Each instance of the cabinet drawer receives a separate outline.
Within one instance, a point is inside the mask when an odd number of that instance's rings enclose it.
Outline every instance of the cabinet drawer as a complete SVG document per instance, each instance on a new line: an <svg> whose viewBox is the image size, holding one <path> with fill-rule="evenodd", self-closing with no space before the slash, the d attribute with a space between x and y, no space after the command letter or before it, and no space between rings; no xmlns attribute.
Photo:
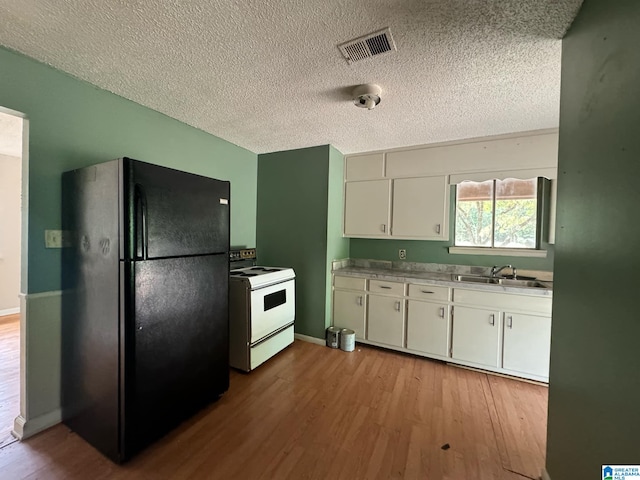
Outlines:
<svg viewBox="0 0 640 480"><path fill-rule="evenodd" d="M448 301L450 298L450 288L446 287L427 285L413 284L409 284L408 289L408 295L413 298L417 298L425 300L436 301Z"/></svg>
<svg viewBox="0 0 640 480"><path fill-rule="evenodd" d="M392 295L403 296L405 291L405 284L403 283L389 281L375 280L369 280L369 291L373 293L389 294Z"/></svg>
<svg viewBox="0 0 640 480"><path fill-rule="evenodd" d="M482 306L503 310L510 310L521 312L539 313L545 315L551 315L552 307L552 299L547 297L535 297L523 295L504 293L496 293L484 291L474 291L455 288L453 295L453 299L455 303L462 303L471 305Z"/></svg>
<svg viewBox="0 0 640 480"><path fill-rule="evenodd" d="M335 288L355 290L360 290L364 291L366 288L366 279L362 278L341 276L334 276L334 286Z"/></svg>

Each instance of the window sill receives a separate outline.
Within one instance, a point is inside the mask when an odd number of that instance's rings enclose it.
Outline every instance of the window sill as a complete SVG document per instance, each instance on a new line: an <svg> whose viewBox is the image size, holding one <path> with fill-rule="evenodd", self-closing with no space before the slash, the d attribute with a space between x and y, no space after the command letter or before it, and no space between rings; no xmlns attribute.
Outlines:
<svg viewBox="0 0 640 480"><path fill-rule="evenodd" d="M449 247L449 254L476 255L504 256L521 257L528 257L547 258L547 250L521 249L498 248L480 247Z"/></svg>

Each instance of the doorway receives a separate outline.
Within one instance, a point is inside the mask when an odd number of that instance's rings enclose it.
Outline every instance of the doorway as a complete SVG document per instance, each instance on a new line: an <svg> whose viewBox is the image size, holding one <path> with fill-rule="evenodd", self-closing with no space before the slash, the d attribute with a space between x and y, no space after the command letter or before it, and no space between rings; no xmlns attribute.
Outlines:
<svg viewBox="0 0 640 480"><path fill-rule="evenodd" d="M20 115L15 115L4 109L0 109L0 448L16 440L11 434L15 418L20 415L20 333L21 249L23 140L24 119Z"/></svg>

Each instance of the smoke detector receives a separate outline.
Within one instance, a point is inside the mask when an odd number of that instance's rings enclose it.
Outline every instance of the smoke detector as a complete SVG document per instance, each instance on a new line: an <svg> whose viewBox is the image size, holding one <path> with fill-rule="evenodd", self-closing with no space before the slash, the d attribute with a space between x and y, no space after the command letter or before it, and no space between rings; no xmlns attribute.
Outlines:
<svg viewBox="0 0 640 480"><path fill-rule="evenodd" d="M357 87L353 90L353 96L354 104L358 107L370 110L374 109L381 101L381 89L378 85L372 84L364 84Z"/></svg>

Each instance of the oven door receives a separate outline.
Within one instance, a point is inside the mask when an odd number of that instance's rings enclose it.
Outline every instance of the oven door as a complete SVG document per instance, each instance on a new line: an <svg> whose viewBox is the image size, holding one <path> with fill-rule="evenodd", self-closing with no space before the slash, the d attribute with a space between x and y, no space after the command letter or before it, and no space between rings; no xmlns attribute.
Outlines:
<svg viewBox="0 0 640 480"><path fill-rule="evenodd" d="M250 345L267 336L273 332L293 322L295 318L295 281L292 279L287 281L251 291L251 330Z"/></svg>

